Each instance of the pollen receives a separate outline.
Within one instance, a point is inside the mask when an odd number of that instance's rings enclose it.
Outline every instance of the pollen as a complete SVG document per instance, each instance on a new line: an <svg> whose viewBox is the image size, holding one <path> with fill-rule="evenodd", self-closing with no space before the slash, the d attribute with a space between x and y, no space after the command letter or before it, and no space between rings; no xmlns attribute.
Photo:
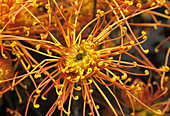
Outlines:
<svg viewBox="0 0 170 116"><path fill-rule="evenodd" d="M149 49L147 49L142 51L146 54L150 53L149 52Z"/></svg>
<svg viewBox="0 0 170 116"><path fill-rule="evenodd" d="M142 7L142 4L141 3L137 3L137 5L136 6L140 8Z"/></svg>
<svg viewBox="0 0 170 116"><path fill-rule="evenodd" d="M78 100L79 98L79 96L75 96L74 99L74 100Z"/></svg>
<svg viewBox="0 0 170 116"><path fill-rule="evenodd" d="M40 97L44 100L47 100L47 98L43 96Z"/></svg>
<svg viewBox="0 0 170 116"><path fill-rule="evenodd" d="M145 74L148 75L149 75L149 71L147 70L145 70Z"/></svg>
<svg viewBox="0 0 170 116"><path fill-rule="evenodd" d="M130 41L130 44L134 44L135 42L134 41Z"/></svg>
<svg viewBox="0 0 170 116"><path fill-rule="evenodd" d="M33 104L34 108L39 108L41 106L38 104Z"/></svg>
<svg viewBox="0 0 170 116"><path fill-rule="evenodd" d="M94 91L91 89L88 91L91 93Z"/></svg>
<svg viewBox="0 0 170 116"><path fill-rule="evenodd" d="M96 68L103 66L104 62L103 61L99 61L100 57L100 52L95 51L93 42L90 44L86 41L82 41L81 43L75 46L71 46L65 50L64 51L63 56L66 56L60 58L60 61L62 64L61 72L64 74L67 79L71 81L78 82L80 80L86 79L91 74L96 70ZM70 75L69 77L66 75Z"/></svg>
<svg viewBox="0 0 170 116"><path fill-rule="evenodd" d="M96 105L96 108L99 109L101 107L98 105Z"/></svg>
<svg viewBox="0 0 170 116"><path fill-rule="evenodd" d="M80 85L79 87L78 85L77 90L80 91L81 89Z"/></svg>
<svg viewBox="0 0 170 116"><path fill-rule="evenodd" d="M34 77L36 79L40 78L41 76L41 74L37 74L39 75L35 74Z"/></svg>
<svg viewBox="0 0 170 116"><path fill-rule="evenodd" d="M38 94L41 93L41 90L36 90L37 95Z"/></svg>

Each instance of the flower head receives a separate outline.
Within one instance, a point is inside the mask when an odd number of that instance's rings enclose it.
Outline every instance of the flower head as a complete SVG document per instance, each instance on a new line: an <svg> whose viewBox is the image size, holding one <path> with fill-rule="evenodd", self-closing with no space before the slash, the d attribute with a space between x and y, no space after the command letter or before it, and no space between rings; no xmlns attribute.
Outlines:
<svg viewBox="0 0 170 116"><path fill-rule="evenodd" d="M0 57L0 81L6 80L12 78L13 78L14 74L11 62L7 60L2 57ZM1 90L0 88L1 91L7 88L12 84L8 82L9 83L1 83L0 86Z"/></svg>
<svg viewBox="0 0 170 116"><path fill-rule="evenodd" d="M135 89L130 90L130 93L135 97L131 99L129 99L128 94L124 91L122 89L121 95L123 102L122 102L123 104L126 108L134 108L138 113L144 111L146 111L146 107L148 107L148 106L154 109L155 110L157 110L157 113L163 114L167 109L170 103L170 101L164 101L166 100L167 97L168 87L164 87L166 88L163 90L161 90L161 88L157 82L155 80L152 85L151 83L146 84L143 82L138 78L136 78L131 86L132 87ZM145 104L145 106L140 103L138 100L142 101L141 102ZM154 86L156 86L156 90L154 90ZM133 107L132 107L132 103L133 103ZM165 99L165 100L161 100L164 99ZM160 111L162 110L163 112ZM150 113L152 112L147 112ZM137 100L135 99L139 99ZM162 102L163 101L165 102Z"/></svg>
<svg viewBox="0 0 170 116"><path fill-rule="evenodd" d="M34 34L39 31L42 27L36 25L34 21L35 21L28 12L24 9L23 9L22 5L28 8L33 14L37 16L40 12L42 16L41 15L42 23L43 21L45 26L47 15L43 14L42 11L43 4L47 3L44 1L38 2L40 1L34 0L36 1L29 0L31 1L23 0L11 0L13 1L7 0L3 0L1 1L0 2L1 6L0 7L0 34L7 34L16 35L29 36L29 34Z"/></svg>
<svg viewBox="0 0 170 116"><path fill-rule="evenodd" d="M71 107L72 99L79 100L80 96L83 100L83 115L85 115L85 111L88 107L90 110L90 115L99 115L99 107L96 103L92 95L93 91L93 84L107 103L114 115L118 115L113 105L100 86L104 85L115 100L119 109L120 109L121 114L125 115L117 97L115 95L113 91L108 87L110 86L117 87L124 90L130 100L135 96L129 93L135 89L133 87L126 85L129 75L142 76L146 76L150 74L149 70L153 70L159 74L166 71L165 70L154 67L152 63L148 60L144 54L150 53L148 49L144 49L142 45L147 39L146 32L142 30L140 34L134 32L129 23L128 20L144 12L150 11L158 6L145 10L141 10L141 4L134 6L130 14L124 15L124 11L121 9L129 9L133 4L132 0L127 2L113 0L112 2L104 1L98 3L106 3L109 7L106 11L102 9L96 10L95 18L88 22L84 21L82 27L80 24L79 15L81 19L81 11L84 1L67 1L69 9L65 8L67 5L61 5L65 2L57 2L54 0L52 2L48 2L45 6L47 10L47 15L49 19L48 26L45 26L43 22L30 11L26 6L22 5L22 8L29 13L29 15L33 17L37 24L43 28L43 33L40 33L41 40L36 38L30 39L32 38L20 37L16 36L2 35L2 40L15 40L8 44L3 45L9 48L17 57L17 61L21 62L21 63L28 74L21 75L12 79L18 79L15 85L19 83L29 76L33 83L35 89L29 97L25 115L27 115L29 105L32 101L35 108L40 108L39 100L40 96L44 101L49 99L48 93L51 89L55 89L57 97L53 104L47 113L47 115L52 115L57 107L63 115L63 112L68 115L71 113ZM130 50L134 48L143 59L143 60L131 54ZM146 106L143 102L139 100L141 98L136 98L142 105ZM160 114L148 107L147 108L155 113ZM145 71L135 70L138 68L142 68ZM23 41L29 44L21 44L20 41ZM125 54L128 58L126 59L122 58ZM51 25L55 25L55 28L51 28ZM39 60L42 56L43 60ZM68 102L67 106L64 105ZM77 94L79 92L82 94Z"/></svg>

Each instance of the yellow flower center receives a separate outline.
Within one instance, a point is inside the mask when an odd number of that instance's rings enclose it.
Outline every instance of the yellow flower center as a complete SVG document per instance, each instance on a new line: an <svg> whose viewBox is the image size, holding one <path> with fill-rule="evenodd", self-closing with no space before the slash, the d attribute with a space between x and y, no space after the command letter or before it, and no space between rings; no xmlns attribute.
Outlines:
<svg viewBox="0 0 170 116"><path fill-rule="evenodd" d="M96 50L95 52L95 47L94 43L90 43L84 40L85 41L82 41L80 45L74 45L70 46L67 50L65 50L64 54L61 58L60 61L62 64L61 71L67 79L71 80L76 82L80 80L78 79L83 79L87 78L96 71L98 62L99 62L99 59Z"/></svg>

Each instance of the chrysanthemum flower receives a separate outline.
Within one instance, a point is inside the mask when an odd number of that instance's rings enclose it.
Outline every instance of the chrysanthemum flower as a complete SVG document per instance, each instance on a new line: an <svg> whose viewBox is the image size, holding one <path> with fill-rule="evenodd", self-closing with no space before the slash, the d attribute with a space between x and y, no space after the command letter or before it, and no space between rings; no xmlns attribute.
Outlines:
<svg viewBox="0 0 170 116"><path fill-rule="evenodd" d="M12 61L11 58L7 59L6 59L1 56L0 59L0 82L5 81L7 82L3 83L0 83L0 92L2 92L7 89L7 88L12 86L15 82L15 78L14 80L13 78L17 76L17 72L16 75L14 72L15 70L12 65ZM11 88L11 90L15 90L17 95L18 95L19 101L21 104L22 100L22 99L18 90L17 87L13 86L15 87ZM26 89L26 86L21 83L20 84L21 86ZM17 64L15 65L13 66L16 67L17 67L18 64ZM11 80L12 79L12 81L7 81L10 80ZM1 98L2 96L2 95L0 96Z"/></svg>
<svg viewBox="0 0 170 116"><path fill-rule="evenodd" d="M0 79L1 81L4 80L8 79L13 78L14 75L11 62L10 62L7 60L1 57L0 58L0 63L1 61L0 70L1 73L0 74ZM11 85L8 83L3 83L0 85L1 89L2 90L8 87L9 86Z"/></svg>
<svg viewBox="0 0 170 116"><path fill-rule="evenodd" d="M133 12L129 15L125 16L120 8L121 4L114 0L112 4L107 2L110 8L106 12L100 9L97 10L96 18L87 23L80 31L77 31L78 21L81 11L83 1L75 1L73 2L70 0L68 4L72 6L68 17L65 16L62 10L63 4L60 8L58 3L54 0L46 5L45 6L50 17L54 15L58 30L58 32L63 36L59 39L50 31L51 19L49 18L49 26L47 27L27 8L23 4L22 6L38 22L46 31L45 35L39 40L21 37L14 36L2 35L3 40L15 40L12 45L18 50L11 49L16 53L23 53L21 62L28 73L14 78L14 79L18 80L14 85L6 89L6 91L8 90L29 76L34 84L35 89L30 95L27 106L25 115L27 115L28 109L30 102L33 102L33 106L36 108L40 107L37 100L40 96L44 100L50 99L47 94L54 87L58 96L53 104L47 113L47 115L52 115L57 107L61 112L60 115L64 114L70 115L72 99L77 100L81 97L83 98L83 116L85 116L85 112L88 107L90 110L89 115L100 115L98 110L99 106L95 102L92 95L93 89L92 85L94 85L107 103L113 113L117 116L118 114L112 104L99 85L104 85L115 100L122 115L125 115L118 100L118 99L109 87L113 85L126 91L127 94L130 99L134 96L128 91L134 89L131 87L126 85L126 80L129 75L145 76L149 75L149 70L145 70L148 69L153 70L159 73L170 71L168 70L155 68L143 53L147 54L149 50L143 48L141 44L147 40L146 34L143 30L139 36L135 35L127 20L146 11L140 11L141 7L140 3L136 5ZM130 51L134 46L144 60L140 59L129 53ZM111 36L116 29L120 30L120 34L115 37ZM23 45L19 43L19 40L31 43L31 46ZM123 60L123 55L130 56L128 57L134 61ZM138 67L142 67L145 71L138 71L131 72ZM160 111L155 111L148 107L145 107L157 114L161 114ZM107 23L106 19L107 15L111 13L115 14L107 17L111 18ZM59 13L54 12L52 5L55 5ZM90 31L86 29L94 23L96 23ZM37 61L38 57L45 56L45 58L41 61ZM132 5L128 2L123 4L128 8ZM39 55L35 56L27 51L31 51L36 53ZM66 26L63 27L62 22L64 19ZM59 16L63 17L63 20L59 20ZM34 79L39 79L42 81L38 82ZM154 9L154 7L146 10L147 11ZM11 47L11 43L10 45L4 45L7 47ZM80 90L81 95L76 94ZM145 103L139 102L140 103L145 106ZM67 108L65 105L68 100ZM113 46L114 41L117 44ZM45 38L50 37L50 40ZM125 42L125 38L127 38ZM22 52L18 51L22 50Z"/></svg>
<svg viewBox="0 0 170 116"><path fill-rule="evenodd" d="M143 82L138 78L136 78L131 86L131 87L138 86L138 87L131 90L130 93L134 95L134 99L133 97L130 101L126 92L122 90L121 95L123 102L121 102L125 107L132 110L134 108L136 111L136 115L145 115L153 113L151 112L150 112L142 105L136 100L139 100L146 105L147 108L148 106L154 109L154 110L161 111L162 109L162 114L164 114L168 108L170 103L170 100L167 95L168 89L168 87L164 87L166 88L163 90L161 88L158 83L159 82L154 81L152 85L151 83L146 84ZM156 91L154 88L156 85ZM132 106L131 102L132 104L133 102L133 108ZM164 85L167 86L167 85L168 84ZM135 115L134 112L133 115Z"/></svg>
<svg viewBox="0 0 170 116"><path fill-rule="evenodd" d="M23 6L24 6L30 10L32 12L38 17L39 17L42 22L44 26L46 25L48 16L43 10L44 5L47 1L41 0L43 1L31 0L6 0L1 0L0 3L0 43L1 49L0 53L4 59L5 58L8 62L8 60L12 62L13 60L13 64L17 64L15 65L14 65L13 69L14 73L20 63L23 67L22 69L26 71L27 72L29 72L30 65L28 66L24 66L28 64L29 60L27 57L29 54L26 50L17 46L19 44L23 45L19 41L15 41L8 39L8 37L12 37L12 35L24 36L28 36L30 35L35 37L40 37L40 35L37 36L36 34L41 32L42 26L41 26L36 23L34 18L25 10ZM6 37L6 39L3 39L4 34ZM28 55L24 56L24 53ZM5 79L9 79L10 81L10 77ZM38 62L34 62L35 64ZM14 75L13 73L13 77L14 79ZM26 64L24 63L27 62ZM41 17L40 15L41 13ZM24 58L24 62L23 60Z"/></svg>
<svg viewBox="0 0 170 116"><path fill-rule="evenodd" d="M23 5L29 9L35 16L40 17L41 20L44 24L48 23L47 20L48 15L45 14L43 10L43 4L46 4L46 1L33 0L1 0L0 3L0 34L5 34L18 35L27 36L30 34L34 34L39 32L42 27L35 24L37 23L33 22L36 20L32 17L30 15L21 5ZM41 16L37 16L40 14L41 14Z"/></svg>

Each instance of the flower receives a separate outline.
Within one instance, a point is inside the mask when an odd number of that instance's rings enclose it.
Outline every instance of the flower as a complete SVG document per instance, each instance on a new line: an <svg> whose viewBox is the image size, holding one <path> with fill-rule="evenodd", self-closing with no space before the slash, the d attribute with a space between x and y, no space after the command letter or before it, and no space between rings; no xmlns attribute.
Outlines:
<svg viewBox="0 0 170 116"><path fill-rule="evenodd" d="M41 13L41 20L44 24L45 26L47 19L46 21L47 15L45 14L43 14L43 4L47 3L44 1L40 2L36 0L35 1L29 0L30 1L22 0L12 0L14 1L7 0L4 1L4 0L0 2L1 6L0 7L0 35L3 34L20 35L24 36L28 36L31 34L39 33L38 32L42 27L37 25L34 21L35 21L29 14L25 9L23 9L22 5L28 8L33 13L38 17L40 17L37 15Z"/></svg>
<svg viewBox="0 0 170 116"><path fill-rule="evenodd" d="M1 81L6 80L12 78L13 78L14 74L11 62L10 62L2 57L0 57L0 65L1 63L0 68L0 79ZM4 88L5 89L11 85L10 83L1 83L0 86L1 90L0 88L1 92Z"/></svg>
<svg viewBox="0 0 170 116"><path fill-rule="evenodd" d="M37 104L37 100L40 96L44 100L48 100L45 96L50 90L53 87L55 87L58 97L46 115L51 115L57 107L63 113L70 114L71 103L71 99L78 100L79 96L75 95L75 91L81 91L84 101L84 111L85 109L87 103L91 111L90 114L95 115L94 111L99 114L97 106L94 101L91 93L93 92L92 83L93 83L102 95L116 116L117 114L114 108L110 102L97 83L98 82L106 86L109 91L108 85L115 85L121 88L127 90L131 87L126 86L122 81L127 79L127 74L131 74L144 76L149 74L149 70L145 70L145 74L135 74L124 70L127 66L120 65L121 62L127 65L132 68L139 65L135 62L132 63L121 61L120 57L123 53L127 53L132 47L136 45L135 42L140 46L144 53L148 53L148 50L144 50L141 45L146 39L145 32L142 32L142 34L139 38L135 38L135 40L131 40L115 47L107 47L107 43L115 40L113 39L108 40L106 39L113 30L119 26L123 24L125 19L115 23L109 22L110 24L102 28L103 23L99 24L100 18L105 17L106 13L101 10L97 10L97 17L89 23L81 30L76 35L77 19L79 15L75 12L79 12L79 7L74 8L74 5L72 5L74 10L70 14L70 18L76 20L73 23L72 20L64 20L69 24L67 28L63 28L59 19L57 15L53 11L49 4L47 4L46 8L51 11L49 13L54 15L59 28L60 28L64 40L66 45L63 46L49 31L52 41L33 41L38 44L35 46L36 50L30 47L30 50L34 51L41 54L55 59L45 59L36 66L31 72L37 70L34 76L36 78L43 77L43 72L46 76L43 79L37 86L37 87L32 93L29 99L29 103L33 95L34 97L33 106L38 109L41 105ZM97 21L96 25L89 36L84 40L82 33L93 21ZM65 110L64 105L67 99L69 98L68 111ZM123 32L122 37L125 36L127 28L123 26L122 30ZM43 92L47 85L51 83L52 83L45 92ZM43 48L47 53L38 52ZM141 43L137 40L141 38L145 39ZM119 60L113 60L115 56L119 56ZM74 28L70 28L69 25L75 25ZM53 1L55 5L58 6L57 2ZM105 81L111 82L110 84L106 84ZM137 61L141 62L139 59L135 58ZM104 46L101 49L99 45ZM28 108L28 103L26 112L27 114ZM40 22L38 18L36 22ZM154 69L152 66L148 68ZM82 114L85 115L85 110ZM148 67L143 66L147 69ZM59 12L61 10L58 8ZM60 14L63 15L61 11ZM74 13L76 15L71 15ZM118 107L122 110L120 106ZM67 33L64 31L67 30ZM117 74L121 76L117 76ZM117 26L114 28L112 27ZM129 56L133 57L132 55ZM117 99L116 97L113 98Z"/></svg>
<svg viewBox="0 0 170 116"><path fill-rule="evenodd" d="M16 71L16 68L18 68L18 62L17 62L14 64L12 64L12 60L10 56L8 56L8 59L6 59L1 56L0 57L0 89L1 95L0 97L2 97L2 93L4 93L9 90L15 90L16 93L19 99L19 103L22 103L22 99L20 94L16 86L15 87L15 83L16 79L15 78L19 72ZM26 90L27 88L28 87L20 82L20 84L19 82L20 86Z"/></svg>
<svg viewBox="0 0 170 116"><path fill-rule="evenodd" d="M138 78L136 78L130 86L132 87L136 87L134 89L130 90L130 94L131 94L135 97L133 97L130 99L129 100L128 94L124 91L122 90L121 94L122 100L123 101L122 104L128 109L134 109L136 111L136 115L139 115L143 113L146 115L148 114L146 113L155 114L145 109L149 109L148 106L152 108L158 112L160 112L160 114L164 114L168 107L170 103L170 100L166 101L165 101L167 97L168 87L164 87L166 88L163 90L161 90L161 88L158 83L159 82L154 81L152 85L151 83L146 84L143 82ZM156 90L154 90L154 88L156 85ZM133 112L133 115L135 115L135 112ZM146 105L141 105L141 103L144 104ZM140 103L139 101L140 99ZM161 111L162 109L162 113Z"/></svg>
<svg viewBox="0 0 170 116"><path fill-rule="evenodd" d="M13 78L17 80L15 84L4 91L6 91L21 82L29 76L35 88L29 97L25 115L27 115L29 105L32 101L34 108L39 108L40 106L38 99L46 100L51 97L47 95L50 90L55 89L57 97L53 104L46 115L52 115L56 108L61 111L61 115L64 113L70 116L72 99L78 100L80 96L83 100L83 116L84 116L87 108L91 109L89 115L99 115L99 106L93 98L93 85L95 86L106 102L114 114L115 115L119 115L106 94L101 88L102 84L107 89L115 100L122 115L125 115L118 100L119 99L109 87L113 86L125 90L129 98L134 98L134 96L129 92L135 88L125 85L129 75L140 76L145 76L149 75L151 70L153 70L162 76L161 72L168 72L168 70L155 68L153 65L144 54L150 53L148 49L144 49L142 45L147 39L146 32L142 30L140 34L133 33L135 32L131 27L128 20L138 15L159 7L159 5L145 10L141 9L141 4L139 3L132 7L133 3L132 1L124 2L114 0L111 2L106 1L98 2L108 4L109 9L103 10L103 6L97 10L95 15L96 17L89 22L83 21L83 26L79 25L79 15L81 18L81 11L84 1L66 1L70 9L65 11L67 5L61 5L65 2L57 2L54 0L50 2L44 6L47 10L47 15L49 18L48 26L45 26L42 21L29 10L26 6L22 5L22 8L31 16L36 20L35 24L41 25L43 29L43 33L39 33L41 40L33 37L32 39L27 37L5 35L1 35L2 40L12 40L7 44L3 44L7 50L12 51L26 71L26 73ZM131 54L129 50L135 48L143 60ZM128 9L133 8L131 14L124 15L124 8ZM161 114L161 111L155 111L148 107L147 108L157 114ZM51 28L51 24L55 24L56 28ZM127 59L123 59L123 55L128 56ZM144 70L137 70L137 68L143 68ZM146 105L138 99L142 105ZM20 42L25 42L28 44L23 44ZM77 95L79 91L82 95ZM42 60L38 59L42 57L44 58ZM88 17L83 18L88 20ZM68 102L67 106L64 105ZM1 92L2 95L5 92ZM95 3L101 5L103 4ZM5 80L1 82L2 84Z"/></svg>

